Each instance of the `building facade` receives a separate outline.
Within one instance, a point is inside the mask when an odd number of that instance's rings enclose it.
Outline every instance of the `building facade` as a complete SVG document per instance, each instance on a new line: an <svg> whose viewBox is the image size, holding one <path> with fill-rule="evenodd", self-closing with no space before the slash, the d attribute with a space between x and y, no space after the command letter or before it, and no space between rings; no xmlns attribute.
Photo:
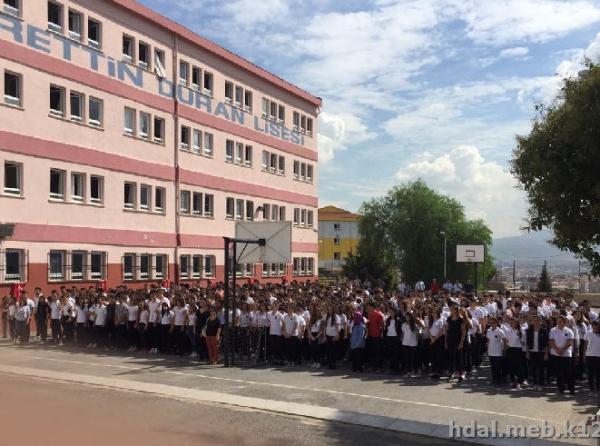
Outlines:
<svg viewBox="0 0 600 446"><path fill-rule="evenodd" d="M14 283L25 283L28 290L38 285L46 290L67 286L89 286L105 280L108 287L124 283L136 287L160 280L212 282L223 279L223 236L234 236L236 221L284 220L293 222L293 263L286 265L242 265L237 275L267 281L312 279L316 274L318 239L313 226L317 212L317 121L321 100L169 20L133 0L0 0L0 85L4 94L0 100L0 222L17 224L12 238L2 242L0 260L0 295Z"/></svg>
<svg viewBox="0 0 600 446"><path fill-rule="evenodd" d="M319 209L319 269L330 272L334 272L340 270L349 254L356 254L356 250L359 242L359 225L360 215L332 206L327 206Z"/></svg>

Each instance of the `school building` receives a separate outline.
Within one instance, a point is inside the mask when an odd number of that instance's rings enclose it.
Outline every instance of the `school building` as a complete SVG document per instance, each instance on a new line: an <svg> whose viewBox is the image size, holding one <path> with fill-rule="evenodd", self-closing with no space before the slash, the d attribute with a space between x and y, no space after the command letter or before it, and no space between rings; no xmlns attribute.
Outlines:
<svg viewBox="0 0 600 446"><path fill-rule="evenodd" d="M335 272L340 270L349 254L356 254L359 241L359 221L361 216L343 209L333 206L327 206L319 209L318 219L319 233L319 268L328 272Z"/></svg>
<svg viewBox="0 0 600 446"><path fill-rule="evenodd" d="M162 280L208 283L223 279L223 236L234 236L236 221L292 221L292 262L288 264L244 264L238 270L239 277L253 277L263 281L305 280L317 277L318 235L314 227L317 217L317 118L323 101L132 0L0 0L0 166L0 223L15 223L14 235L0 245L0 296L15 283L25 283L29 292L38 285L46 291L64 286L91 286L105 280L108 287L124 283L138 288Z"/></svg>

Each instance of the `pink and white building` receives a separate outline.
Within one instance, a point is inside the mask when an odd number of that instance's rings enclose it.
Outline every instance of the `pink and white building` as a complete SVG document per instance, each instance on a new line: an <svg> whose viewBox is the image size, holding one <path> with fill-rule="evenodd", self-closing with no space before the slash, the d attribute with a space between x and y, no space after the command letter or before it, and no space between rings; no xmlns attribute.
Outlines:
<svg viewBox="0 0 600 446"><path fill-rule="evenodd" d="M105 279L110 287L124 282L135 287L159 280L185 281L223 280L223 236L233 236L236 220L287 220L293 222L293 263L288 265L243 265L237 275L267 281L306 279L316 276L318 246L317 223L317 118L322 100L308 93L131 0L0 0L0 182L0 222L17 224L12 238L2 243L0 259L0 296L14 283L26 283L28 291L39 285L46 291L64 286L89 286Z"/></svg>

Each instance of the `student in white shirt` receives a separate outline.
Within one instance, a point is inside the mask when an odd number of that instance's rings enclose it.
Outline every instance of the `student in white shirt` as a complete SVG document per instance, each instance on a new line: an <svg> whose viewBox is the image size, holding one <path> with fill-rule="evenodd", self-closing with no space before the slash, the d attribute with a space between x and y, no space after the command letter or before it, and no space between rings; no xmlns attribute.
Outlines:
<svg viewBox="0 0 600 446"><path fill-rule="evenodd" d="M108 341L106 332L105 327L107 315L106 303L100 300L95 307L94 312L95 316L94 327L95 339L94 346L101 346L108 347Z"/></svg>
<svg viewBox="0 0 600 446"><path fill-rule="evenodd" d="M82 347L86 345L89 341L88 328L87 324L88 320L88 303L82 299L76 303L75 307L76 329L76 335L78 344Z"/></svg>
<svg viewBox="0 0 600 446"><path fill-rule="evenodd" d="M387 356L390 362L390 368L393 373L399 373L399 369L401 345L402 325L401 319L397 315L396 311L393 307L389 307L386 317L384 332L384 345L387 351Z"/></svg>
<svg viewBox="0 0 600 446"><path fill-rule="evenodd" d="M321 313L317 307L313 306L310 311L310 318L307 323L308 325L308 336L312 362L312 368L320 368L324 362L323 346L325 338L324 329L324 320L327 315L326 311Z"/></svg>
<svg viewBox="0 0 600 446"><path fill-rule="evenodd" d="M339 316L335 314L334 308L331 306L327 308L327 312L325 320L326 357L329 370L330 369L336 369L337 365L337 343L339 339L339 334L341 327Z"/></svg>
<svg viewBox="0 0 600 446"><path fill-rule="evenodd" d="M572 359L574 338L574 334L572 330L566 326L566 317L561 315L556 318L557 326L551 329L549 337L549 342L551 350L551 359L554 365L554 370L556 374L557 384L559 393L564 393L566 385L569 389L570 394L574 394L574 380L572 364Z"/></svg>
<svg viewBox="0 0 600 446"><path fill-rule="evenodd" d="M597 320L592 322L592 330L587 332L584 337L585 343L585 353L586 357L588 381L591 392L600 392L600 322Z"/></svg>
<svg viewBox="0 0 600 446"><path fill-rule="evenodd" d="M277 302L273 302L271 309L267 315L269 326L269 336L271 357L275 365L283 365L284 361L282 342L282 323L283 315L278 310L278 306Z"/></svg>
<svg viewBox="0 0 600 446"><path fill-rule="evenodd" d="M292 304L288 304L286 313L283 317L282 324L282 331L284 347L285 365L291 366L299 364L298 334L298 329L299 325L298 316L294 313Z"/></svg>
<svg viewBox="0 0 600 446"><path fill-rule="evenodd" d="M418 338L420 333L420 329L417 318L415 317L413 313L406 313L406 322L403 323L401 327L402 333L403 365L404 372L409 373L411 377L418 377L418 372L417 354L418 346Z"/></svg>
<svg viewBox="0 0 600 446"><path fill-rule="evenodd" d="M488 346L487 351L490 362L492 377L492 384L497 387L502 386L502 360L504 355L505 341L505 335L503 330L499 326L499 321L496 317L488 319L488 323L492 326L486 331L486 337L488 341Z"/></svg>
<svg viewBox="0 0 600 446"><path fill-rule="evenodd" d="M148 303L149 315L149 322L147 330L148 334L148 343L151 348L149 353L154 354L158 354L161 336L161 327L159 314L162 308L161 303L158 299L156 292L152 292L151 297Z"/></svg>
<svg viewBox="0 0 600 446"><path fill-rule="evenodd" d="M138 319L139 321L139 305L131 301L126 305L127 313L127 328L128 342L129 346L128 351L134 351L138 348L139 342Z"/></svg>
<svg viewBox="0 0 600 446"><path fill-rule="evenodd" d="M175 353L179 355L183 355L185 347L186 338L185 323L188 311L184 304L183 298L177 298L175 307L172 309L173 315L171 324L172 340L175 349Z"/></svg>
<svg viewBox="0 0 600 446"><path fill-rule="evenodd" d="M444 338L445 322L441 315L441 308L433 309L428 316L429 326L429 355L431 359L432 373L433 371L431 378L436 380L440 378L443 371L445 354L445 342Z"/></svg>
<svg viewBox="0 0 600 446"><path fill-rule="evenodd" d="M511 380L512 388L515 390L520 390L523 382L522 370L524 362L523 347L523 335L520 324L518 319L514 318L510 320L509 325L505 331L506 353L507 357L508 373Z"/></svg>
<svg viewBox="0 0 600 446"><path fill-rule="evenodd" d="M138 313L139 315L137 328L138 334L138 349L148 349L148 342L147 338L149 323L150 313L149 309L148 304L144 302L140 302L138 305Z"/></svg>
<svg viewBox="0 0 600 446"><path fill-rule="evenodd" d="M50 299L50 307L51 329L53 341L56 345L61 345L63 340L63 336L61 322L61 305L57 295L56 291L52 291Z"/></svg>

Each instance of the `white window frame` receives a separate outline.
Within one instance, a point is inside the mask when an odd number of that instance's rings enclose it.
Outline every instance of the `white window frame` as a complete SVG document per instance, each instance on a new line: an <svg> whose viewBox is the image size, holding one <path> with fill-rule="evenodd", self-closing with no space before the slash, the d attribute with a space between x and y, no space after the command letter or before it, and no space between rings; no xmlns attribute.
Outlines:
<svg viewBox="0 0 600 446"><path fill-rule="evenodd" d="M67 16L68 24L68 36L73 39L80 41L83 41L84 29L84 17L82 13L76 10L69 8L68 11L68 18ZM71 17L77 18L78 22L78 29L72 29L72 24Z"/></svg>
<svg viewBox="0 0 600 446"><path fill-rule="evenodd" d="M245 212L245 201L242 199L236 199L235 202L235 216L236 220L242 221L244 220Z"/></svg>
<svg viewBox="0 0 600 446"><path fill-rule="evenodd" d="M86 174L77 172L72 172L70 180L71 184L70 185L71 191L70 197L71 201L76 202L83 203L85 199L86 193L85 187L86 183ZM80 185L81 189L80 194L77 194L76 187Z"/></svg>
<svg viewBox="0 0 600 446"><path fill-rule="evenodd" d="M140 204L139 208L144 211L148 211L151 209L152 193L152 187L149 185L145 184L141 184L140 187ZM143 198L144 194L143 193L144 189L146 192L146 202L144 205Z"/></svg>
<svg viewBox="0 0 600 446"><path fill-rule="evenodd" d="M148 280L152 278L152 255L148 253L143 253L138 256L139 263L138 274L138 280ZM144 271L142 263L143 259L147 259L147 267Z"/></svg>
<svg viewBox="0 0 600 446"><path fill-rule="evenodd" d="M88 116L88 124L92 126L101 128L103 125L103 100L89 95L88 102L88 109L89 107ZM99 112L98 119L93 119L91 109L92 111L92 103L97 104Z"/></svg>
<svg viewBox="0 0 600 446"><path fill-rule="evenodd" d="M53 90L60 93L60 99L59 103L60 109L52 108L52 104L50 100L50 114L56 116L61 117L65 117L66 99L66 89L57 85L51 84L50 87L50 93L51 95Z"/></svg>
<svg viewBox="0 0 600 446"><path fill-rule="evenodd" d="M233 102L234 96L234 92L235 88L233 83L229 81L225 81L224 87L224 91L225 103L230 104L234 103Z"/></svg>
<svg viewBox="0 0 600 446"><path fill-rule="evenodd" d="M59 12L59 22L61 23L50 22L50 17L48 17L48 29L55 32L62 33L64 25L64 8L62 4L52 1L48 1L48 16L49 14L50 5L57 7Z"/></svg>
<svg viewBox="0 0 600 446"><path fill-rule="evenodd" d="M21 17L21 0L11 0L15 2L16 6L16 7L7 3L8 0L4 0L3 5L3 11L7 14L17 17Z"/></svg>
<svg viewBox="0 0 600 446"><path fill-rule="evenodd" d="M102 22L96 19L88 17L87 24L87 37L88 37L87 41L89 46L96 49L102 49ZM89 24L94 23L97 27L98 33L97 40L90 38L90 32L92 28Z"/></svg>
<svg viewBox="0 0 600 446"><path fill-rule="evenodd" d="M190 65L189 63L182 60L179 61L178 70L178 83L181 85L186 86L189 84L190 70Z"/></svg>
<svg viewBox="0 0 600 446"><path fill-rule="evenodd" d="M201 130L193 129L192 132L192 152L196 154L201 154L202 150L203 135Z"/></svg>
<svg viewBox="0 0 600 446"><path fill-rule="evenodd" d="M23 77L21 74L16 73L9 70L4 70L4 103L11 106L22 107L22 99ZM8 75L16 79L17 87L16 96L12 95L7 92L7 87L9 83L7 80Z"/></svg>
<svg viewBox="0 0 600 446"><path fill-rule="evenodd" d="M191 257L191 278L194 279L199 279L202 277L203 267L203 257L200 255L194 255L192 256Z"/></svg>
<svg viewBox="0 0 600 446"><path fill-rule="evenodd" d="M190 208L191 202L191 192L188 190L180 190L180 198L179 202L180 208L180 213L182 214L186 214L186 215L190 214L191 209Z"/></svg>
<svg viewBox="0 0 600 446"><path fill-rule="evenodd" d="M106 260L107 256L106 252L93 251L88 255L90 256L89 267L89 278L92 280L98 280L106 278ZM93 269L93 263L94 265L93 258L96 256L100 256L100 272L94 272Z"/></svg>
<svg viewBox="0 0 600 446"><path fill-rule="evenodd" d="M124 253L122 260L122 273L124 281L131 280L136 280L136 270L137 258L136 254L132 253ZM129 272L126 271L126 259L131 258L131 271Z"/></svg>
<svg viewBox="0 0 600 446"><path fill-rule="evenodd" d="M139 116L139 131L138 135L141 139L150 140L150 136L152 133L151 124L152 126L152 118L150 114L145 112L140 111ZM144 123L147 123L147 127L144 131Z"/></svg>
<svg viewBox="0 0 600 446"><path fill-rule="evenodd" d="M214 138L213 134L208 132L204 132L204 142L203 155L209 157L213 157L214 149Z"/></svg>
<svg viewBox="0 0 600 446"><path fill-rule="evenodd" d="M96 175L90 175L90 201L91 203L100 204L103 202L104 190L103 192L104 184L104 179L102 176ZM93 197L92 194L92 182L95 178L98 183L98 197Z"/></svg>
<svg viewBox="0 0 600 446"><path fill-rule="evenodd" d="M185 125L181 125L180 130L180 149L184 151L190 151L190 147L191 129L190 127Z"/></svg>
<svg viewBox="0 0 600 446"><path fill-rule="evenodd" d="M136 49L135 47L136 43L136 39L132 36L125 34L123 34L122 41L122 56L124 60L130 63L134 63L135 59ZM130 53L126 53L125 50L125 44L126 40L129 41Z"/></svg>
<svg viewBox="0 0 600 446"><path fill-rule="evenodd" d="M146 70L151 70L152 50L151 45L145 42L140 40L138 43L138 66ZM146 60L142 60L142 47L145 51Z"/></svg>
<svg viewBox="0 0 600 446"><path fill-rule="evenodd" d="M204 198L203 193L199 192L192 192L192 208L191 210L193 215L202 216L203 214L204 202ZM196 199L199 197L199 200Z"/></svg>
<svg viewBox="0 0 600 446"><path fill-rule="evenodd" d="M225 216L226 214L226 219L233 220L235 217L235 199L231 197L226 197L226 211Z"/></svg>
<svg viewBox="0 0 600 446"><path fill-rule="evenodd" d="M69 108L70 120L81 123L85 122L85 95L76 91L69 91ZM74 100L78 100L80 115L74 114L73 110Z"/></svg>
<svg viewBox="0 0 600 446"><path fill-rule="evenodd" d="M75 281L82 281L86 278L87 256L87 251L75 250L68 253L70 259L68 271L70 276L69 279ZM73 270L75 256L81 256L81 271L76 273Z"/></svg>
<svg viewBox="0 0 600 446"><path fill-rule="evenodd" d="M216 257L211 255L212 256L204 256L203 261L203 269L204 277L209 278L211 278L215 276L216 263ZM206 269L210 266L209 270Z"/></svg>
<svg viewBox="0 0 600 446"><path fill-rule="evenodd" d="M189 280L192 274L190 274L191 260L191 255L180 255L179 262L179 278L185 280Z"/></svg>
<svg viewBox="0 0 600 446"><path fill-rule="evenodd" d="M4 162L3 190L4 194L16 196L22 196L23 190L23 175L22 173L23 169L23 165L20 163L9 161ZM6 175L6 171L8 166L12 166L16 168L16 172L17 188L7 187L6 182L7 178Z"/></svg>
<svg viewBox="0 0 600 446"><path fill-rule="evenodd" d="M52 192L50 189L50 198L53 200L65 200L66 175L66 171L59 169L50 169L50 186L52 182L52 173L54 172L60 175L59 187L60 191L58 192Z"/></svg>
<svg viewBox="0 0 600 446"><path fill-rule="evenodd" d="M153 120L153 130L152 128L154 142L162 144L163 142L164 144L165 134L165 121L164 119L154 115ZM159 136L157 136L157 129L159 132Z"/></svg>
<svg viewBox="0 0 600 446"><path fill-rule="evenodd" d="M165 213L165 209L166 189L162 187L155 187L154 194L154 211L158 213ZM160 200L156 198L160 196ZM160 206L158 205L159 201L160 201Z"/></svg>
<svg viewBox="0 0 600 446"><path fill-rule="evenodd" d="M124 200L123 205L124 209L136 209L137 191L137 184L134 182L125 181L127 182L124 182L124 187L123 191L124 195L123 198ZM125 189L128 185L129 186L131 191L131 202L127 203L126 198Z"/></svg>
<svg viewBox="0 0 600 446"><path fill-rule="evenodd" d="M65 261L66 251L62 250L51 250L48 255L48 280L51 282L59 282L65 280ZM61 265L60 272L52 272L52 259L53 255L60 255L60 263Z"/></svg>
<svg viewBox="0 0 600 446"><path fill-rule="evenodd" d="M124 133L130 136L136 136L136 131L137 113L135 109L128 107L124 107ZM131 124L129 127L127 121L129 116L131 119Z"/></svg>
<svg viewBox="0 0 600 446"><path fill-rule="evenodd" d="M0 251L1 256L0 261L0 278L0 283L21 282L26 282L26 278L25 275L27 270L26 265L26 251L22 249L17 249L7 248L6 250ZM17 273L8 274L8 254L17 254Z"/></svg>
<svg viewBox="0 0 600 446"><path fill-rule="evenodd" d="M235 150L235 142L232 140L227 139L226 141L225 160L225 161L229 163L233 163Z"/></svg>
<svg viewBox="0 0 600 446"><path fill-rule="evenodd" d="M204 206L203 213L205 217L213 217L214 215L214 195L212 194L206 194L205 192L204 197Z"/></svg>

